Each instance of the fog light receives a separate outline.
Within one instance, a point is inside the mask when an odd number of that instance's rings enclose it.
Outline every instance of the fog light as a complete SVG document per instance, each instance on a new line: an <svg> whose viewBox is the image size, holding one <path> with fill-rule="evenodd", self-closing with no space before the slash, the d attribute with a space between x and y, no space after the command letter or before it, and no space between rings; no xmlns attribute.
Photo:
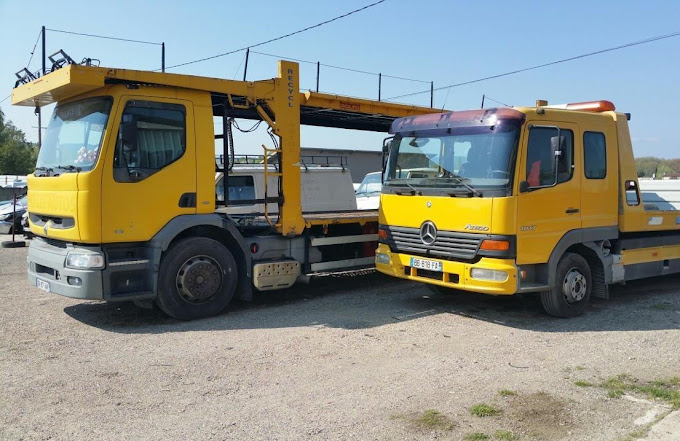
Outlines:
<svg viewBox="0 0 680 441"><path fill-rule="evenodd" d="M376 263L385 264L389 264L390 262L390 257L388 254L382 253L376 253Z"/></svg>
<svg viewBox="0 0 680 441"><path fill-rule="evenodd" d="M508 280L508 273L504 271L487 269L473 268L470 273L471 278L478 280L501 282Z"/></svg>
<svg viewBox="0 0 680 441"><path fill-rule="evenodd" d="M81 286L82 284L82 279L78 277L70 276L68 276L67 279L68 284L70 285L77 286Z"/></svg>

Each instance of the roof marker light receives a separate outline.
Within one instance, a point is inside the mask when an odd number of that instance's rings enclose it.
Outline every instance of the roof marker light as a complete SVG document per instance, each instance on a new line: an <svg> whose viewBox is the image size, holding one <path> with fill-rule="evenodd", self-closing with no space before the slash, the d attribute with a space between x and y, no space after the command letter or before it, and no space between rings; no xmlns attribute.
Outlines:
<svg viewBox="0 0 680 441"><path fill-rule="evenodd" d="M594 112L615 111L615 106L612 102L605 100L599 100L601 101L596 101L573 103L567 104L565 108L568 110L576 110L581 111Z"/></svg>

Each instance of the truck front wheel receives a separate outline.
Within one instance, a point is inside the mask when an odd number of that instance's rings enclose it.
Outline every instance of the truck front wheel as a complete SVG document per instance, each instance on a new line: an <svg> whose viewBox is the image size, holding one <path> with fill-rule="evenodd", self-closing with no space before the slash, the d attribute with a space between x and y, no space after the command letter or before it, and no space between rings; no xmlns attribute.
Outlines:
<svg viewBox="0 0 680 441"><path fill-rule="evenodd" d="M572 253L566 253L560 260L557 266L556 272L555 285L550 291L541 292L541 302L545 311L552 316L565 318L579 316L584 312L590 298L592 286L592 281L591 272L587 262L582 256Z"/></svg>
<svg viewBox="0 0 680 441"><path fill-rule="evenodd" d="M161 310L170 316L182 320L190 320L219 314L228 304L234 295L238 278L238 271L233 255L223 244L212 239L201 237L193 237L180 240L168 249L161 260L158 283L158 293L156 301Z"/></svg>

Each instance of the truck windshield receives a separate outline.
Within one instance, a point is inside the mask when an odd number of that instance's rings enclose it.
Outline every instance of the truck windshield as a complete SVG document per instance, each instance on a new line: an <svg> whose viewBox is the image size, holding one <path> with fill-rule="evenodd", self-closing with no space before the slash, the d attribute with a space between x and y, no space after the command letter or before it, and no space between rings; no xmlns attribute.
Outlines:
<svg viewBox="0 0 680 441"><path fill-rule="evenodd" d="M407 132L410 136L396 135L392 143L384 181L385 186L403 186L420 191L429 188L447 188L460 187L479 195L475 190L508 188L512 177L514 159L521 126L514 124L500 124L495 127L462 127L451 129L451 133L438 131L423 132L422 136L415 132Z"/></svg>
<svg viewBox="0 0 680 441"><path fill-rule="evenodd" d="M63 173L69 171L88 171L93 168L97 159L102 139L113 100L109 97L97 97L60 105L56 107L48 125L44 141L39 153L36 166L37 171L44 171L51 170L57 173Z"/></svg>

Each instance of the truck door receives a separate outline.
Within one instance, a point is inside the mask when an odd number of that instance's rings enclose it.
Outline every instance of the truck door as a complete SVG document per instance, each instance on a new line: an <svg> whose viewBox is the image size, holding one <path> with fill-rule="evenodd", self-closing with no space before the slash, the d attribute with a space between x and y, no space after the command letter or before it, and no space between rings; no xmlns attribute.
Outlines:
<svg viewBox="0 0 680 441"><path fill-rule="evenodd" d="M191 103L187 101L161 98L123 97L118 107L119 111L114 126L117 131L114 149L109 149L102 179L102 242L128 242L149 240L169 221L179 215L196 213L196 165L193 111Z"/></svg>
<svg viewBox="0 0 680 441"><path fill-rule="evenodd" d="M579 169L581 161L579 133L575 124L542 122L541 125L530 125L523 138L522 146L526 146L518 166L521 184L518 199L517 263L521 264L546 263L556 244L566 232L581 228L580 201L580 190L581 182Z"/></svg>
<svg viewBox="0 0 680 441"><path fill-rule="evenodd" d="M584 130L582 137L583 141L583 173L581 173L581 206L582 228L609 227L617 225L618 221L618 175L615 125L612 123L601 127L597 130Z"/></svg>

